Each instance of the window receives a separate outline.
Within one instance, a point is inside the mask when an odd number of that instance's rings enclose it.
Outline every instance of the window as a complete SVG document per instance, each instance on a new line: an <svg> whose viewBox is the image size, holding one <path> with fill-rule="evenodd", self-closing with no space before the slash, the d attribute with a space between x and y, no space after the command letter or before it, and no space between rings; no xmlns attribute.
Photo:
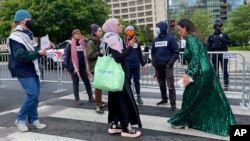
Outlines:
<svg viewBox="0 0 250 141"><path fill-rule="evenodd" d="M146 22L152 22L154 20L151 18L146 18Z"/></svg>
<svg viewBox="0 0 250 141"><path fill-rule="evenodd" d="M130 18L136 18L136 14L130 14Z"/></svg>
<svg viewBox="0 0 250 141"><path fill-rule="evenodd" d="M129 5L126 3L122 3L121 6L123 7L127 7Z"/></svg>
<svg viewBox="0 0 250 141"><path fill-rule="evenodd" d="M137 10L134 8L130 8L129 11L131 12L135 12Z"/></svg>
<svg viewBox="0 0 250 141"><path fill-rule="evenodd" d="M113 8L119 8L121 6L119 4L115 4L114 3Z"/></svg>
<svg viewBox="0 0 250 141"><path fill-rule="evenodd" d="M114 10L114 14L120 14L120 10Z"/></svg>
<svg viewBox="0 0 250 141"><path fill-rule="evenodd" d="M147 13L146 11L146 16L151 16L152 15L152 11L148 11Z"/></svg>
<svg viewBox="0 0 250 141"><path fill-rule="evenodd" d="M140 19L139 18L138 23L144 23L145 21L145 19Z"/></svg>
<svg viewBox="0 0 250 141"><path fill-rule="evenodd" d="M128 9L122 9L122 13L128 13Z"/></svg>
<svg viewBox="0 0 250 141"><path fill-rule="evenodd" d="M141 11L144 10L144 7L142 6L138 7L137 6L137 11Z"/></svg>
<svg viewBox="0 0 250 141"><path fill-rule="evenodd" d="M147 10L152 9L152 5L146 5L145 8Z"/></svg>
<svg viewBox="0 0 250 141"><path fill-rule="evenodd" d="M143 17L144 15L144 13L138 13L138 17Z"/></svg>
<svg viewBox="0 0 250 141"><path fill-rule="evenodd" d="M114 18L120 19L120 16L114 16Z"/></svg>
<svg viewBox="0 0 250 141"><path fill-rule="evenodd" d="M137 0L137 5L143 4L143 0Z"/></svg>
<svg viewBox="0 0 250 141"><path fill-rule="evenodd" d="M151 0L145 0L145 3L151 3Z"/></svg>
<svg viewBox="0 0 250 141"><path fill-rule="evenodd" d="M128 19L128 15L122 15L122 19Z"/></svg>
<svg viewBox="0 0 250 141"><path fill-rule="evenodd" d="M135 5L135 1L131 1L133 2L129 2L129 6L134 6Z"/></svg>
<svg viewBox="0 0 250 141"><path fill-rule="evenodd" d="M136 20L132 20L129 22L136 24L137 23Z"/></svg>

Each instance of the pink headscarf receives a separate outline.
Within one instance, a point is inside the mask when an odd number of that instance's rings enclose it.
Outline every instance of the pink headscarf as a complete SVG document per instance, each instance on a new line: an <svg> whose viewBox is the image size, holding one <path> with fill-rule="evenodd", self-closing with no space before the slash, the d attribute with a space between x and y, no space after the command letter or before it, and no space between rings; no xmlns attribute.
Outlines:
<svg viewBox="0 0 250 141"><path fill-rule="evenodd" d="M107 33L108 32L112 32L118 34L119 34L118 27L119 22L118 19L114 18L113 18L106 20L107 21L103 24L102 29L103 31Z"/></svg>
<svg viewBox="0 0 250 141"><path fill-rule="evenodd" d="M102 28L105 33L104 38L104 42L106 42L111 49L112 47L112 49L117 51L121 53L123 48L123 45L122 40L119 35L118 27L119 25L118 26L119 22L118 19L112 18L110 19L109 19L103 24ZM109 37L110 34L113 34L113 37L112 35Z"/></svg>

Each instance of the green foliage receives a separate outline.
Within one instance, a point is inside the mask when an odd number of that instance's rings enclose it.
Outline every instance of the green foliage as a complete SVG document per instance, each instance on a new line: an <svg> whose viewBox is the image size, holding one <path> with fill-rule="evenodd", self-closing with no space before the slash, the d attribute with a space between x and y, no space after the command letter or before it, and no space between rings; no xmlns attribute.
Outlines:
<svg viewBox="0 0 250 141"><path fill-rule="evenodd" d="M144 27L146 28L142 28L139 30L141 34L140 33L139 40L140 41L142 42L140 43L144 42L145 44L146 45L151 46L152 41L154 37L153 32L149 26Z"/></svg>
<svg viewBox="0 0 250 141"><path fill-rule="evenodd" d="M198 9L194 11L191 18L194 23L199 31L208 38L209 34L213 31L212 25L213 25L212 21L212 17L210 12L206 10L200 10Z"/></svg>
<svg viewBox="0 0 250 141"><path fill-rule="evenodd" d="M128 25L132 25L135 29L135 33L138 40L141 44L144 43L148 45L151 45L152 41L154 37L153 35L153 31L151 30L149 26L147 26L144 28L142 28L138 26L134 23L130 22L126 22L121 19L119 19L119 21L123 26L123 30L121 34L120 35L123 39L125 35L125 29Z"/></svg>
<svg viewBox="0 0 250 141"><path fill-rule="evenodd" d="M72 29L77 28L81 30L86 34L90 34L90 24L95 23L102 25L108 17L109 8L107 4L102 0L10 0L4 0L1 2L0 15L0 39L6 38L10 34L11 28L11 24L13 20L15 12L20 9L27 9L31 13L34 23L34 27L31 29L34 33L34 35L39 37L44 35L49 34L51 40L55 42L60 42L71 37Z"/></svg>
<svg viewBox="0 0 250 141"><path fill-rule="evenodd" d="M250 13L250 4L246 4L248 5L242 5L230 13L230 17L229 19L224 26L224 31L227 32L233 41L238 41L242 43L246 43L249 41L250 37Z"/></svg>
<svg viewBox="0 0 250 141"><path fill-rule="evenodd" d="M206 10L196 9L189 9L185 10L172 12L174 13L171 15L171 19L174 19L176 21L176 25L180 19L183 18L188 18L192 20L199 31L203 34L208 37L208 36L213 30L212 26L213 24L212 16L210 12Z"/></svg>

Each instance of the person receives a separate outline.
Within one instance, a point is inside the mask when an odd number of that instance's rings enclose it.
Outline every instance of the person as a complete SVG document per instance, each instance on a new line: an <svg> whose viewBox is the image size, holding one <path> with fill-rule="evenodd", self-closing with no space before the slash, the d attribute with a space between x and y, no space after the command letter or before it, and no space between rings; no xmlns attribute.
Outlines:
<svg viewBox="0 0 250 141"><path fill-rule="evenodd" d="M168 33L167 32L168 24L164 21L162 21L156 24L156 34L158 34L158 36L153 40L152 45L152 64L155 68L155 71L156 75L160 88L162 100L156 104L160 105L168 103L167 91L166 84L166 79L167 81L167 85L168 85L170 101L171 106L171 110L174 111L176 110L176 94L174 82L173 70L173 66L179 55L179 50L176 38Z"/></svg>
<svg viewBox="0 0 250 141"><path fill-rule="evenodd" d="M206 49L206 40L204 36L198 31L192 21L188 19L181 19L177 25L178 33L186 39L186 47L184 53L184 59L188 62L188 66L183 77L184 86L186 86L183 95L183 100L182 104L181 109L175 116L167 121L172 125L173 128L186 128L190 127L207 132L211 133L225 136L229 134L229 129L230 125L236 124L232 111L223 91L212 65L208 57ZM190 81L193 79L193 82Z"/></svg>
<svg viewBox="0 0 250 141"><path fill-rule="evenodd" d="M100 50L100 46L101 38L103 33L101 28L100 26L96 24L92 24L91 27L91 31L92 33L90 38L87 43L87 53L88 59L90 70L93 76L94 74L95 67L97 60L98 56L100 56L101 55ZM104 112L103 107L107 105L103 102L102 101L102 90L100 89L95 89L95 93L96 107L96 112L100 114L103 114Z"/></svg>
<svg viewBox="0 0 250 141"><path fill-rule="evenodd" d="M15 12L14 21L11 34L8 38L8 42L10 54L9 67L12 77L17 77L18 80L26 94L26 96L18 113L17 113L15 125L16 125L18 130L25 132L29 130L29 128L43 129L48 126L39 122L38 115L38 109L37 111L39 101L40 89L40 83L39 79L40 73L39 69L38 58L46 54L46 48L43 48L37 51L37 43L32 39L34 39L32 31L30 31L32 24L32 17L29 11L22 9Z"/></svg>
<svg viewBox="0 0 250 141"><path fill-rule="evenodd" d="M93 99L92 91L91 87L90 80L92 76L90 71L89 68L87 56L86 52L85 39L82 35L80 30L78 29L74 29L72 32L72 39L67 44L65 48L64 55L64 62L63 64L65 71L69 71L70 74L73 82L73 91L76 105L80 105L84 104L80 101L79 92L79 78L82 78L83 83L84 82L87 93L89 98L89 102L91 103L95 102L94 97Z"/></svg>
<svg viewBox="0 0 250 141"><path fill-rule="evenodd" d="M208 51L216 51L214 52L228 51L228 45L230 44L230 40L229 36L221 31L223 25L220 21L216 21L214 25L214 32L213 34L209 36L208 41ZM212 62L215 70L216 70L218 76L219 78L219 64L220 64L223 71L224 87L227 88L228 88L229 82L228 65L228 60L227 58L223 58L223 53L218 53L220 54L212 54Z"/></svg>
<svg viewBox="0 0 250 141"><path fill-rule="evenodd" d="M178 41L179 47L180 50L179 50L182 54L180 56L180 60L182 64L182 65L186 65L186 63L187 62L183 61L183 53L185 49L186 45L186 40L184 39L182 38L184 37L180 37Z"/></svg>
<svg viewBox="0 0 250 141"><path fill-rule="evenodd" d="M107 45L112 56L117 63L120 63L124 71L125 75L125 79L123 89L122 91L110 92L108 92L108 122L110 126L107 133L114 134L118 133L122 135L121 136L125 137L129 137L133 138L141 136L141 132L136 130L131 127L131 125L135 125L137 124L140 128L142 127L137 106L130 86L130 78L129 73L128 66L125 60L128 55L133 49L135 42L135 38L129 41L128 45L125 49L123 43L123 42L120 36L119 35L122 31L122 24L119 23L118 19L113 18L106 20L102 28L105 33L102 43Z"/></svg>
<svg viewBox="0 0 250 141"><path fill-rule="evenodd" d="M151 59L149 57L150 52L150 48L146 43L143 51L145 54L143 54L143 59L145 63L151 63Z"/></svg>
<svg viewBox="0 0 250 141"><path fill-rule="evenodd" d="M140 81L139 83L140 77L140 64L142 67L143 71L145 71L145 62L143 61L141 47L136 38L134 28L132 25L130 25L125 28L126 37L125 35L124 42L126 47L129 46L129 41L135 37L136 41L136 42L134 45L133 49L129 54L126 59L126 61L129 67L129 71L130 79L134 78L133 79L136 93L136 100L139 105L143 104L143 102L141 98L140 91Z"/></svg>

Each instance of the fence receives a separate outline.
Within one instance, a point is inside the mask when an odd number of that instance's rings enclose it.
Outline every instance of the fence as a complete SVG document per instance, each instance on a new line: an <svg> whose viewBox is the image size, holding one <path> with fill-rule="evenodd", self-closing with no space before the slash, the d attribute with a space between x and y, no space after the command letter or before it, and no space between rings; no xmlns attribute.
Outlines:
<svg viewBox="0 0 250 141"><path fill-rule="evenodd" d="M245 111L247 107L250 108L250 93L249 89L250 85L250 79L249 75L246 75L246 64L245 57L241 53L235 52L208 52L211 59L213 55L216 59L222 55L223 57L222 68L225 63L225 59L229 60L228 61L228 67L227 65L229 76L229 83L228 87L224 87L224 82L223 84L224 77L223 72L220 67L216 68L219 73L219 79L221 83L223 88L229 93L242 96L240 105ZM47 54L46 57L39 59L40 68L41 72L41 77L42 81L47 82L52 82L57 83L57 90L52 93L56 93L65 91L64 84L72 82L69 73L64 71L62 65L62 54ZM141 73L141 78L140 80L142 88L154 88L159 89L157 81L153 78L154 72L154 68L151 64L147 63L146 68L146 71ZM14 80L12 79L8 70L8 66L9 54L7 53L2 53L0 56L0 88L7 86L3 84L3 80ZM184 73L187 66L183 60L183 55L184 54L180 53L180 59L175 63L174 68L174 76L175 82L182 78L183 73ZM143 53L144 58L146 62L150 59L150 53ZM176 85L176 89L183 90L183 89L177 86ZM219 64L218 60L216 63Z"/></svg>

